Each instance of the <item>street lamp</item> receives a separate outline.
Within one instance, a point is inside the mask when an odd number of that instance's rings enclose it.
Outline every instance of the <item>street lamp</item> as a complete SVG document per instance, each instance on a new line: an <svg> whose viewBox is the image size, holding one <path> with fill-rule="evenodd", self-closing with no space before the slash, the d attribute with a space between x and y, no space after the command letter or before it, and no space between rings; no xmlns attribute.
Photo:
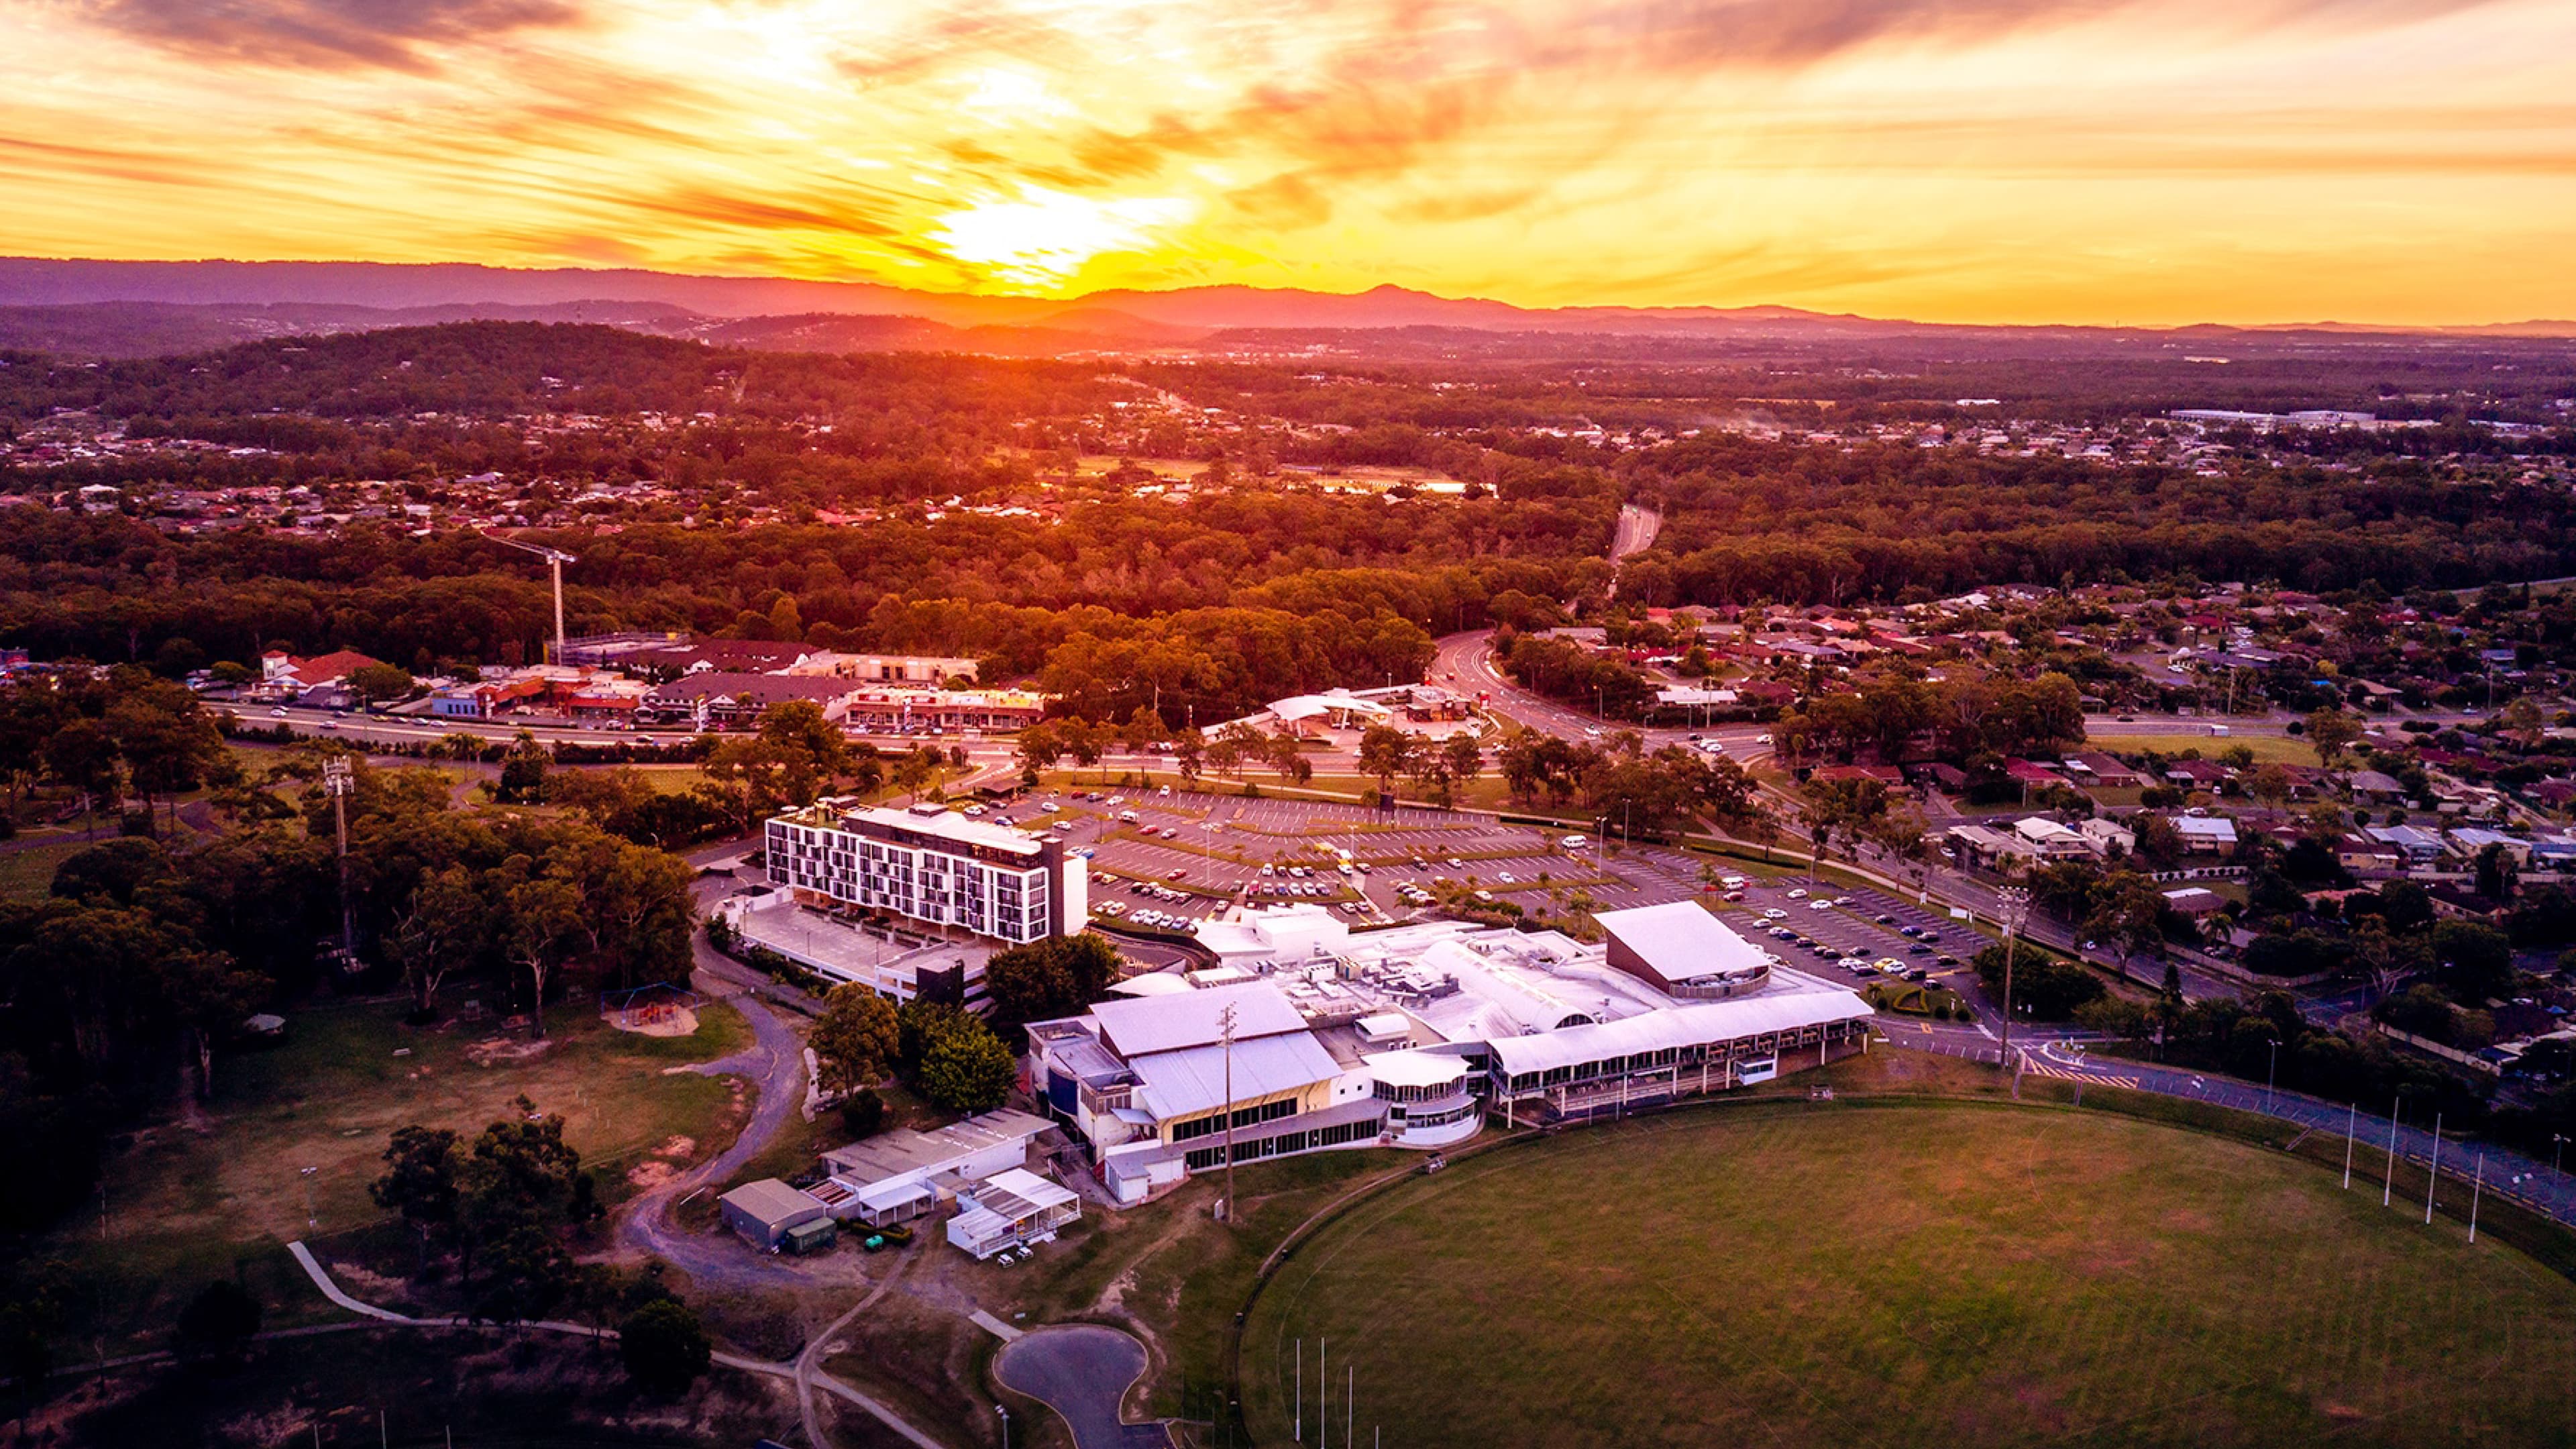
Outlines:
<svg viewBox="0 0 2576 1449"><path fill-rule="evenodd" d="M2562 1134L2553 1134L2553 1171L2558 1171L2563 1177L2563 1146L2570 1139Z"/></svg>
<svg viewBox="0 0 2576 1449"><path fill-rule="evenodd" d="M2268 1114L2272 1110L2277 1069L2277 1052L2279 1043L2277 1038L2267 1042L2269 1053L2267 1065L2267 1081L2265 1101L2265 1110Z"/></svg>
<svg viewBox="0 0 2576 1449"><path fill-rule="evenodd" d="M2006 954L2004 977L2003 1024L1998 1062L2008 1070L2011 1066L2012 980L2018 933L2024 924L2030 901L2030 890L2019 887L2001 887L1996 892L2005 933Z"/></svg>
<svg viewBox="0 0 2576 1449"><path fill-rule="evenodd" d="M299 1175L302 1180L305 1200L307 1208L307 1219L308 1229L317 1226L318 1222L313 1200L312 1181L318 1169L308 1166L299 1169Z"/></svg>
<svg viewBox="0 0 2576 1449"><path fill-rule="evenodd" d="M997 1403L995 1406L1001 1420L1003 1449L1008 1449L1009 1441L1009 1414L1006 1406Z"/></svg>

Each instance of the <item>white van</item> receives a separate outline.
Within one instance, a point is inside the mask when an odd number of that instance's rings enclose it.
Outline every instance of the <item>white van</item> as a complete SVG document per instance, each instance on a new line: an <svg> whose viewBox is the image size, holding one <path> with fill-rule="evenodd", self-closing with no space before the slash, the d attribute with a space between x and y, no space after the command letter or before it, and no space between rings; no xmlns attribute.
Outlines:
<svg viewBox="0 0 2576 1449"><path fill-rule="evenodd" d="M1569 834L1561 838L1559 843L1562 848L1569 851L1576 851L1584 849L1589 845L1586 837L1580 834Z"/></svg>

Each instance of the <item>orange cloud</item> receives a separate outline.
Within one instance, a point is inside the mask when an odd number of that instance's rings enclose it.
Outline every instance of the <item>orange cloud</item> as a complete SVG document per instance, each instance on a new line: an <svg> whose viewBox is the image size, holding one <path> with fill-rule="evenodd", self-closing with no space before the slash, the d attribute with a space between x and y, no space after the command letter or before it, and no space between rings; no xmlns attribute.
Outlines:
<svg viewBox="0 0 2576 1449"><path fill-rule="evenodd" d="M0 252L619 264L884 280L915 286L1048 292L1205 282L1359 290L1382 281L1530 303L1762 303L1972 321L2491 320L2576 312L2576 286L2559 260L2576 218L2576 0L1319 0L1294 8L1232 0L617 0L77 0L0 9Z"/></svg>

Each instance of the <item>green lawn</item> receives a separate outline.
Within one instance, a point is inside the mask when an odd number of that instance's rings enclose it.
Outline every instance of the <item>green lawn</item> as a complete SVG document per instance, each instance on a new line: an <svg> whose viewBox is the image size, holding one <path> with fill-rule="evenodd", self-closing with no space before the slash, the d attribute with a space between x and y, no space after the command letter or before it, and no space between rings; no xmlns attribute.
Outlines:
<svg viewBox="0 0 2576 1449"><path fill-rule="evenodd" d="M2274 763L2314 766L2318 763L2316 753L2304 739L2278 735L2239 732L2225 738L2202 735L2145 735L2089 734L2086 747L2122 755L2153 751L2170 758L2188 749L2197 751L2202 758L2215 759L2238 745L2249 750L2257 764Z"/></svg>
<svg viewBox="0 0 2576 1449"><path fill-rule="evenodd" d="M161 1120L144 1128L106 1163L104 1240L97 1210L75 1214L29 1254L51 1278L80 1286L63 1300L80 1343L102 1342L110 1353L155 1342L179 1304L211 1277L242 1271L257 1283L276 1323L334 1316L282 1253L284 1243L303 1236L373 1260L404 1245L366 1194L391 1130L413 1123L477 1132L523 1093L567 1119L566 1137L595 1171L603 1202L630 1197L641 1181L711 1155L732 1140L748 1103L727 1080L663 1070L729 1053L748 1040L748 1026L729 1006L708 1005L695 1037L649 1038L616 1031L580 1005L557 1005L548 1015L553 1044L535 1058L477 1064L475 1052L500 1034L488 1024L421 1031L400 1024L401 1004L379 1001L319 1005L291 1011L288 1040L274 1049L216 1058L216 1095L200 1122ZM310 1167L315 1227L306 1226L304 1167Z"/></svg>
<svg viewBox="0 0 2576 1449"><path fill-rule="evenodd" d="M1307 1434L1315 1433L1317 1341L1329 1339L1335 1438L1344 1423L1343 1375L1356 1368L1358 1442L1497 1445L2016 1444L2563 1443L2576 1423L2576 1287L2488 1235L2472 1248L2454 1220L2431 1227L2312 1164L2236 1142L2105 1114L1976 1105L1774 1101L1585 1130L1472 1159L1369 1200L1293 1256L1254 1306L1242 1349L1246 1412L1260 1444L1287 1444L1297 1344L1303 1340Z"/></svg>

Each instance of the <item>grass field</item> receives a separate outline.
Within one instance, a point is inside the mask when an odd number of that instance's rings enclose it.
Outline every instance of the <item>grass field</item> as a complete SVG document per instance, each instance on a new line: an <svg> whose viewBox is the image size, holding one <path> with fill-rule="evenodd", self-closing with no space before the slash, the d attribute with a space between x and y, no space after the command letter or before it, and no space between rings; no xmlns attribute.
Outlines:
<svg viewBox="0 0 2576 1449"><path fill-rule="evenodd" d="M1330 1340L1333 1434L1342 1438L1345 1372L1357 1369L1357 1441L1398 1445L2083 1444L2566 1444L2576 1423L2576 1286L2508 1247L2340 1187L2332 1172L2245 1144L2106 1114L1979 1105L1777 1101L1593 1129L1468 1160L1370 1199L1293 1255L1256 1303L1242 1346L1245 1411L1260 1444L1290 1442L1289 1398L1302 1339L1306 1434L1316 1432L1316 1344Z"/></svg>
<svg viewBox="0 0 2576 1449"><path fill-rule="evenodd" d="M488 1026L417 1030L400 1024L401 1004L380 1001L321 1005L296 1011L281 1047L216 1059L216 1097L200 1120L155 1122L107 1161L104 1217L79 1213L35 1246L31 1258L80 1291L63 1296L77 1339L114 1352L165 1332L178 1303L212 1277L242 1273L258 1284L277 1324L304 1314L334 1318L281 1251L293 1239L366 1241L385 1216L366 1196L391 1130L414 1122L472 1133L507 1112L520 1092L566 1118L566 1137L595 1172L602 1201L619 1202L643 1180L713 1154L731 1140L744 1107L730 1081L663 1069L727 1054L748 1039L748 1025L728 1006L709 1004L694 1037L650 1038L615 1031L579 1005L557 1005L548 1015L553 1044L533 1059L476 1061L477 1050L497 1034ZM306 1227L304 1167L311 1167L315 1228Z"/></svg>
<svg viewBox="0 0 2576 1449"><path fill-rule="evenodd" d="M2239 732L2227 738L2202 735L2129 735L2090 733L2086 747L2116 754L2131 755L2151 750L2171 758L2186 750L2196 750L2202 758L2213 759L2240 745L2251 752L2257 764L2276 763L2315 766L2318 760L2315 751L2305 740L2276 735Z"/></svg>

